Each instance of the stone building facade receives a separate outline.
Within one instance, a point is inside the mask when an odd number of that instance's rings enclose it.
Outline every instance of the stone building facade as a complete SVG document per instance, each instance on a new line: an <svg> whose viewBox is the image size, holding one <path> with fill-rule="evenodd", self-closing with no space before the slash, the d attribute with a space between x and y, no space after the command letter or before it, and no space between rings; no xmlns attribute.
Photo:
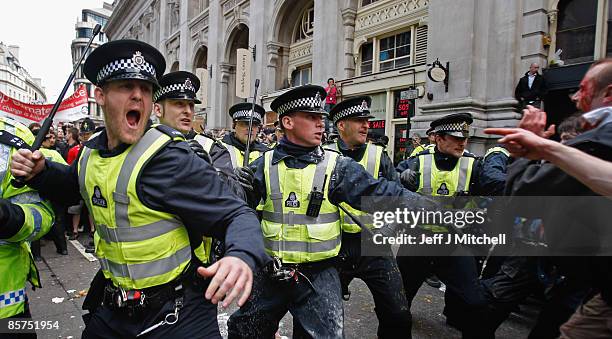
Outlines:
<svg viewBox="0 0 612 339"><path fill-rule="evenodd" d="M108 21L113 9L112 4L104 2L102 8L84 9L81 12L81 18L78 19L75 25L75 38L72 40L71 47L72 65L76 64L85 50L87 44L93 33L94 26L99 23L103 28ZM83 83L86 87L89 95L88 102L88 113L92 119L102 121L103 119L101 108L96 102L94 96L94 88L89 80L85 76L82 70L85 60L77 70L73 84L75 92ZM104 32L100 32L92 42L89 53L109 40Z"/></svg>
<svg viewBox="0 0 612 339"><path fill-rule="evenodd" d="M40 78L33 78L19 61L19 46L15 45L6 45L0 41L0 92L24 103L39 104L46 103L46 94Z"/></svg>
<svg viewBox="0 0 612 339"><path fill-rule="evenodd" d="M567 58L565 65L550 68L552 98L567 96L592 61L607 55L608 45L609 0L264 0L119 0L114 3L115 9L105 29L110 39L133 38L145 41L157 47L167 58L167 71L186 70L196 73L203 83L200 95L204 101L198 109L208 128L232 126L227 111L232 104L245 100L235 96L236 68L236 48L249 48L254 55L251 79L261 79L258 100L268 111L271 100L292 86L308 83L324 85L329 77L335 78L344 98L363 94L372 96L374 119L372 133L390 137L388 151L398 160L403 154L408 136L423 135L432 119L454 112L471 112L475 118L470 150L481 155L494 141L481 132L487 126L514 126L521 115L516 110L514 87L533 61L545 67ZM435 59L448 68L448 86L427 78L428 69ZM593 48L574 50L572 44L593 40ZM580 21L593 17L595 24L586 31ZM566 47L560 58L554 56L560 44ZM276 114L269 112L266 123L273 123ZM562 105L569 112L572 103ZM408 125L406 115L414 115Z"/></svg>

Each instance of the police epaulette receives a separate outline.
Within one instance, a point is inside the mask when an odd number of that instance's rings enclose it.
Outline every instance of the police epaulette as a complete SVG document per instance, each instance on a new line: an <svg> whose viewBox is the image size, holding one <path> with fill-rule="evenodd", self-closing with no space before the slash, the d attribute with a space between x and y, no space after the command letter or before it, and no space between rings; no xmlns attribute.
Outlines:
<svg viewBox="0 0 612 339"><path fill-rule="evenodd" d="M31 149L30 145L22 139L21 138L6 131L0 131L0 144L4 144L12 147L18 149L24 148L27 149Z"/></svg>
<svg viewBox="0 0 612 339"><path fill-rule="evenodd" d="M153 127L167 135L171 137L173 140L178 141L182 141L186 140L182 133L168 126L161 124L156 124L151 127Z"/></svg>

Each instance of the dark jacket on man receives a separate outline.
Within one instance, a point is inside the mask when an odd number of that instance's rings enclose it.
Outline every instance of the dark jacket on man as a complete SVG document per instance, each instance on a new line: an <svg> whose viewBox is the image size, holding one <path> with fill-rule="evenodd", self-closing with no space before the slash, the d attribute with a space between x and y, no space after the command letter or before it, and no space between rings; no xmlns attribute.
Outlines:
<svg viewBox="0 0 612 339"><path fill-rule="evenodd" d="M542 75L536 72L535 78L530 89L529 84L529 72L526 72L524 76L520 79L518 84L515 90L515 98L520 102L525 103L529 101L541 101L547 93L547 87L546 82Z"/></svg>

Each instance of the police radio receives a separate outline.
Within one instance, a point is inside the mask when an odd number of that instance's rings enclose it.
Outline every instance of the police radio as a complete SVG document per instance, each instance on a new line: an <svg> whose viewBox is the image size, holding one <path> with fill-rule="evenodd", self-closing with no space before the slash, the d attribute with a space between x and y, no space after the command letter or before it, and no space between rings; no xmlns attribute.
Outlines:
<svg viewBox="0 0 612 339"><path fill-rule="evenodd" d="M306 215L310 217L318 217L324 199L324 195L323 191L327 179L327 175L326 175L323 182L321 189L317 191L317 187L313 187L313 191L310 192L309 197L309 203L307 207Z"/></svg>

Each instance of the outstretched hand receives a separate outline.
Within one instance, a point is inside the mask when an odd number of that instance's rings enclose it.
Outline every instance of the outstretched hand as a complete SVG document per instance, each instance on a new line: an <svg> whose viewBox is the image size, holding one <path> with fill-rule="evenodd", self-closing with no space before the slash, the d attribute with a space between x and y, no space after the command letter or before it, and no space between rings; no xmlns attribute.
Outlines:
<svg viewBox="0 0 612 339"><path fill-rule="evenodd" d="M550 146L554 146L556 142L537 135L534 133L528 130L520 128L488 128L483 131L487 134L503 135L504 137L499 140L499 143L504 144L513 157L523 157L534 160L546 159L549 154Z"/></svg>

